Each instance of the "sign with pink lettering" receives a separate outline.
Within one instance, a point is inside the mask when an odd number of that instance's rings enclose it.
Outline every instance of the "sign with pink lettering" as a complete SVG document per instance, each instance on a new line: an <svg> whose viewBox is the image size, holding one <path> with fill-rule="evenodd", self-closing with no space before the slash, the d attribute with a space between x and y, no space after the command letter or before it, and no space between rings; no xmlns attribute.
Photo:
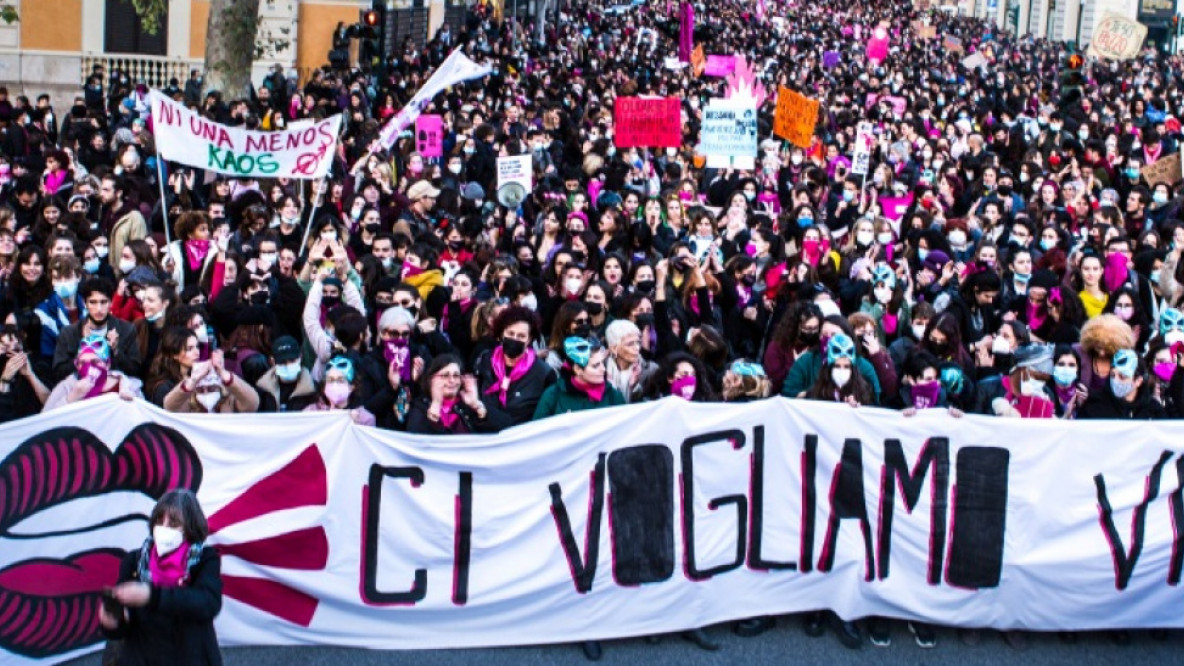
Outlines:
<svg viewBox="0 0 1184 666"><path fill-rule="evenodd" d="M328 173L334 157L341 125L341 114L313 122L292 122L286 131L271 132L255 131L219 124L192 111L154 89L150 95L152 125L157 149L165 159L198 168L239 177L314 179L322 178Z"/></svg>

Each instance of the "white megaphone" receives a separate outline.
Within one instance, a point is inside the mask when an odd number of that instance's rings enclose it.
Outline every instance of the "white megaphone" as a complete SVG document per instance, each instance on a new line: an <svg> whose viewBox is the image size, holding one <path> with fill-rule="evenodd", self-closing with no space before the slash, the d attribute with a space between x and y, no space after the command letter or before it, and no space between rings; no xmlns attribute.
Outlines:
<svg viewBox="0 0 1184 666"><path fill-rule="evenodd" d="M515 209L524 201L527 196L527 190L521 183L515 182L510 182L497 189L497 198L500 204L511 209Z"/></svg>

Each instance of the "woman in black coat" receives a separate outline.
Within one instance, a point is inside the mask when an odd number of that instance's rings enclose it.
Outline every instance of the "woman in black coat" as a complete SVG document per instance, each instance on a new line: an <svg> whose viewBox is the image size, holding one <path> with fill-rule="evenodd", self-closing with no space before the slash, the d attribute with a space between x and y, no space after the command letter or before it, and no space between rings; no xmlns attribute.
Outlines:
<svg viewBox="0 0 1184 666"><path fill-rule="evenodd" d="M99 608L99 621L105 635L122 641L116 661L120 664L220 665L222 661L213 623L221 608L222 590L219 556L215 549L204 545L208 532L208 524L194 494L188 490L173 490L164 495L153 510L150 519L152 535L139 550L126 555L121 564L118 582Z"/></svg>

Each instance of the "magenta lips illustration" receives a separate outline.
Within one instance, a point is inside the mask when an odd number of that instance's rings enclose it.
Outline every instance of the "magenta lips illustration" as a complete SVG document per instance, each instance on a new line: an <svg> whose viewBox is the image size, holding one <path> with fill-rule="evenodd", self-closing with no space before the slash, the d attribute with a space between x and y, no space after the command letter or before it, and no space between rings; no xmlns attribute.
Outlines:
<svg viewBox="0 0 1184 666"><path fill-rule="evenodd" d="M120 491L136 491L155 499L174 488L199 489L203 473L201 461L190 442L179 431L152 423L135 427L113 453L90 431L75 427L52 429L25 441L0 462L0 538L31 538L11 533L11 528L30 516L69 501ZM36 659L64 653L102 641L96 615L100 589L116 582L124 549L100 548L55 559L42 558L20 562L0 570L0 649ZM327 505L327 470L318 447L309 445L281 468L259 480L208 517L212 541L223 555L269 567L293 570L323 570L328 562L329 544L324 528L317 525L241 543L217 543L219 531L249 520L290 509ZM223 574L224 595L292 624L309 627L320 600L275 580ZM113 517L86 530L143 518L139 513Z"/></svg>
<svg viewBox="0 0 1184 666"><path fill-rule="evenodd" d="M10 529L31 515L69 501L119 491L135 491L156 499L172 488L199 489L202 477L201 462L190 443L176 429L145 423L133 429L113 453L91 432L77 427L56 428L31 437L0 462L0 536L8 535ZM96 612L100 589L115 582L123 550L101 549L54 559L41 559L19 562L0 571L0 648L26 657L42 657L63 653L100 641ZM107 521L111 523L140 517L135 515Z"/></svg>

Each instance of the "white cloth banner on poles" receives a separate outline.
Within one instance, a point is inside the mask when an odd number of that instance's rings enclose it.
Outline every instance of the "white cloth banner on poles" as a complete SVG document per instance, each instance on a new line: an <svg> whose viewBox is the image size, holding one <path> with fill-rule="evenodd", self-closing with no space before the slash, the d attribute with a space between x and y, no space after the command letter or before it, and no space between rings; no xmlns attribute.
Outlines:
<svg viewBox="0 0 1184 666"><path fill-rule="evenodd" d="M487 75L492 71L491 67L473 62L458 49L454 50L405 106L383 126L378 138L379 144L382 148L389 150L396 142L400 133L412 125L423 109L438 93L455 84Z"/></svg>
<svg viewBox="0 0 1184 666"><path fill-rule="evenodd" d="M152 126L157 148L166 160L237 177L315 179L324 177L332 166L342 121L341 113L319 121L302 121L283 131L265 132L223 125L201 116L153 89L150 94Z"/></svg>
<svg viewBox="0 0 1184 666"><path fill-rule="evenodd" d="M1184 463L1179 423L1076 422L950 416L932 409L911 418L886 410L782 399L740 405L694 404L677 399L561 416L491 436L415 437L353 425L347 414L177 415L110 396L0 426L0 618L0 664L53 663L98 649L98 590L114 582L120 556L141 546L153 500L174 486L196 490L223 558L224 602L216 627L224 645L322 645L409 649L551 643L666 633L751 616L830 608L843 617L890 616L955 626L1056 630L1184 626L1179 609L1181 492Z"/></svg>

